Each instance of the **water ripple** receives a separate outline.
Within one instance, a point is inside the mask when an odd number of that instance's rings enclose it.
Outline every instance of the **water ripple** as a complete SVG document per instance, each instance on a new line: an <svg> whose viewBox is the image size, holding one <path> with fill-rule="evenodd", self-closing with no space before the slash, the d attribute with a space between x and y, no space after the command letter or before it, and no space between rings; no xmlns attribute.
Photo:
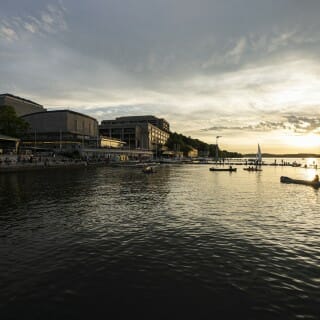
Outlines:
<svg viewBox="0 0 320 320"><path fill-rule="evenodd" d="M1 175L0 180L0 248L1 264L0 311L10 319L19 318L26 312L33 312L36 318L42 319L50 316L83 318L94 307L99 312L107 305L110 311L120 312L126 306L134 306L137 315L147 311L148 307L161 306L158 313L164 316L169 308L188 316L194 311L199 318L202 313L222 312L226 315L243 316L248 319L296 319L300 318L317 319L319 314L320 252L320 207L318 191L308 187L279 184L279 178L284 168L266 168L259 174L249 174L240 170L234 174L209 173L208 166L162 166L155 175L144 175L139 168L93 168ZM296 168L288 168L287 176L297 173Z"/></svg>

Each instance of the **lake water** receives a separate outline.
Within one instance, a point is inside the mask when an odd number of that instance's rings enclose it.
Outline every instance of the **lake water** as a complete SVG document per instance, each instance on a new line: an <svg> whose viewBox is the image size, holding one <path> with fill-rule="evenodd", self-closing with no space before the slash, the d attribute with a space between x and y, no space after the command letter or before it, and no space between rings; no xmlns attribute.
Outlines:
<svg viewBox="0 0 320 320"><path fill-rule="evenodd" d="M87 319L96 317L115 318L136 316L142 318L183 318L189 316L197 318L229 317L251 319L320 319L320 199L319 190L306 186L279 183L281 175L302 179L311 179L317 171L313 169L263 166L263 172L247 172L239 165L237 172L209 172L210 165L167 165L159 168L156 174L145 175L137 168L119 168L103 167L54 170L0 174L0 319Z"/></svg>

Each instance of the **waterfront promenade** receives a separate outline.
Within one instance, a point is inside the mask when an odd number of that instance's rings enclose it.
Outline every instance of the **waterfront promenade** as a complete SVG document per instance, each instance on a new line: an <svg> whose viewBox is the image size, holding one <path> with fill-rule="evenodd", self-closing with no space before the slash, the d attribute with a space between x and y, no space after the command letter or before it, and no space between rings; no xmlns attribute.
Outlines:
<svg viewBox="0 0 320 320"><path fill-rule="evenodd" d="M9 156L2 156L0 159L0 172L8 172L25 171L47 169L55 168L59 168L66 167L64 168L79 167L84 167L88 165L88 162L78 159L72 159L60 156L55 157L51 156L42 157L30 156L18 157L20 156L13 156L7 155Z"/></svg>
<svg viewBox="0 0 320 320"><path fill-rule="evenodd" d="M145 162L135 160L121 161L111 161L108 159L90 159L86 160L80 159L76 159L60 156L26 156L22 157L16 156L2 156L0 158L0 172L9 172L24 171L59 168L68 168L92 166L126 166L131 167L144 165ZM207 164L221 166L245 166L254 164L254 159L237 158L235 159L230 158L223 161L216 161L207 159L193 160L190 159L166 161L159 159L156 161L151 160L146 162L156 162L160 165L177 164L187 164L200 165ZM269 159L262 162L261 166L285 166L298 167L302 166L301 159L290 159L285 161L281 159L276 160L274 159Z"/></svg>

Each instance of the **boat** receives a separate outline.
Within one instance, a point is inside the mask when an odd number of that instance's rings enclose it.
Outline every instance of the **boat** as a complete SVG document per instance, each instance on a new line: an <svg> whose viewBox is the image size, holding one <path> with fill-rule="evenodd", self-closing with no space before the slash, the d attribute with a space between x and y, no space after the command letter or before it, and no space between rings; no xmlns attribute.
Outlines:
<svg viewBox="0 0 320 320"><path fill-rule="evenodd" d="M244 170L249 171L254 171L252 172L258 171L262 171L261 167L262 163L262 155L260 146L258 143L258 148L255 161L254 162L255 166L244 168Z"/></svg>
<svg viewBox="0 0 320 320"><path fill-rule="evenodd" d="M291 165L293 167L301 167L301 163L297 163L295 160Z"/></svg>
<svg viewBox="0 0 320 320"><path fill-rule="evenodd" d="M286 176L281 176L280 178L280 182L284 183L293 184L298 184L311 186L317 188L319 188L320 187L320 183L319 181L309 180L305 180L293 179Z"/></svg>
<svg viewBox="0 0 320 320"><path fill-rule="evenodd" d="M154 166L145 166L142 170L143 173L149 173L147 174L151 173L155 173L156 171L156 167Z"/></svg>
<svg viewBox="0 0 320 320"><path fill-rule="evenodd" d="M262 164L262 155L259 143L258 145L258 149L256 157L257 164L260 165Z"/></svg>
<svg viewBox="0 0 320 320"><path fill-rule="evenodd" d="M223 171L232 172L236 172L237 170L237 168L231 168L233 167L225 168L218 168L212 167L208 170L213 171Z"/></svg>
<svg viewBox="0 0 320 320"><path fill-rule="evenodd" d="M244 168L243 170L255 172L258 171L262 171L262 169L255 167L246 167L248 168Z"/></svg>

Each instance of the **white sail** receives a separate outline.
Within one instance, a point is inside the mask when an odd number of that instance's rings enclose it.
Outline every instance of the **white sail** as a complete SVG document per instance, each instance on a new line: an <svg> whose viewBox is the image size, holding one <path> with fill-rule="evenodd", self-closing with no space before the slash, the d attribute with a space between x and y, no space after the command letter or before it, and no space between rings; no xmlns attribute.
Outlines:
<svg viewBox="0 0 320 320"><path fill-rule="evenodd" d="M256 157L258 165L259 164L263 163L262 162L262 156L260 146L258 143L258 151Z"/></svg>

